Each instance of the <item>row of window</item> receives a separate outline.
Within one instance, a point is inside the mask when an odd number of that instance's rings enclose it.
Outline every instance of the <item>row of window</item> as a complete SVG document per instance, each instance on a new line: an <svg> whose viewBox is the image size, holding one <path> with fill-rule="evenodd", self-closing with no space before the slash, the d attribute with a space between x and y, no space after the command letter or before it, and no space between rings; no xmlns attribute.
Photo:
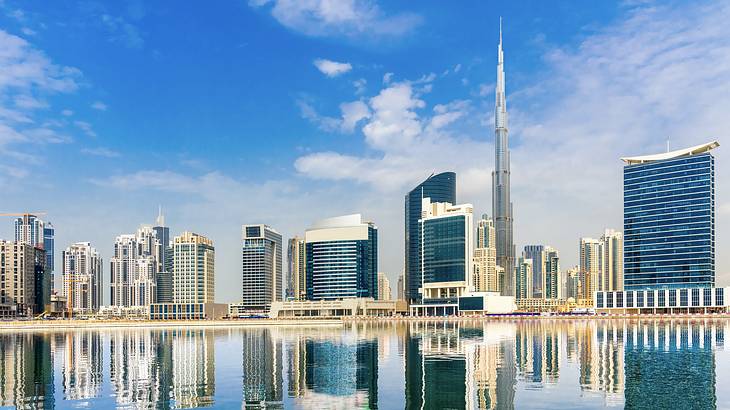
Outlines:
<svg viewBox="0 0 730 410"><path fill-rule="evenodd" d="M603 308L650 308L695 307L725 307L724 288L684 288L679 289L644 290L630 291L596 292L596 307L600 309Z"/></svg>

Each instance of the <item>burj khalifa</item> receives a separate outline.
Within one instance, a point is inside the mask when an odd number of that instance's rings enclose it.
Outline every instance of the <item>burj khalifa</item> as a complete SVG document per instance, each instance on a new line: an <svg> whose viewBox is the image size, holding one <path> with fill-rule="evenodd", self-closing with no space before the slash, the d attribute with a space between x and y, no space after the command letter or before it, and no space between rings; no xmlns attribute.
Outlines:
<svg viewBox="0 0 730 410"><path fill-rule="evenodd" d="M492 213L495 221L496 241L496 263L504 269L504 277L502 291L502 295L514 295L514 278L515 248L513 240L513 208L510 196L510 159L508 129L508 118L506 105L505 86L504 59L502 45L502 29L500 20L500 35L498 49L497 82L496 87L495 120L495 163L492 175L493 195Z"/></svg>

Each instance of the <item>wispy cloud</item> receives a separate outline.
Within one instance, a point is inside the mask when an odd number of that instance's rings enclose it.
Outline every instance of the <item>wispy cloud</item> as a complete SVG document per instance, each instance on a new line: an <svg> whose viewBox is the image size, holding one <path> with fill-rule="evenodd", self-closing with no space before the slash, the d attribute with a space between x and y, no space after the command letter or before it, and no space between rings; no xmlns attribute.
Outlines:
<svg viewBox="0 0 730 410"><path fill-rule="evenodd" d="M272 16L283 25L288 28L310 36L335 36L358 37L370 36L378 38L400 36L410 32L421 23L422 19L418 14L410 13L386 14L374 0L343 0L339 1L321 0L298 1L294 0L250 0L249 4L256 8L270 8Z"/></svg>
<svg viewBox="0 0 730 410"><path fill-rule="evenodd" d="M122 156L119 152L103 147L97 147L95 148L85 148L81 149L81 153L89 155L102 157L109 158L116 158Z"/></svg>
<svg viewBox="0 0 730 410"><path fill-rule="evenodd" d="M91 104L91 108L95 110L102 111L106 111L108 107L107 106L106 104L100 101L95 101L95 102Z"/></svg>
<svg viewBox="0 0 730 410"><path fill-rule="evenodd" d="M74 125L85 133L87 136L92 137L96 137L97 135L93 129L92 125L85 121L76 120L78 121L74 121Z"/></svg>
<svg viewBox="0 0 730 410"><path fill-rule="evenodd" d="M316 59L313 63L317 68L317 69L328 77L335 77L350 71L352 67L350 63L343 63L325 59Z"/></svg>

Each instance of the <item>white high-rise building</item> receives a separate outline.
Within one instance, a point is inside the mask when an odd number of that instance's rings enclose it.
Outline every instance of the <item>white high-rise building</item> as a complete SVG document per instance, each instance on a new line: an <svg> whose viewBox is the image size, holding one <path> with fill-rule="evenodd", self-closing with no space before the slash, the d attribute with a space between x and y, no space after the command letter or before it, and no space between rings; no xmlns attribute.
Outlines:
<svg viewBox="0 0 730 410"><path fill-rule="evenodd" d="M515 295L515 299L525 299L532 298L532 278L533 261L523 256L518 259L514 271Z"/></svg>
<svg viewBox="0 0 730 410"><path fill-rule="evenodd" d="M389 280L387 276L384 272L378 272L378 280L377 278L378 284L377 283L378 291L378 300L391 300L391 288Z"/></svg>
<svg viewBox="0 0 730 410"><path fill-rule="evenodd" d="M601 239L602 249L602 268L598 286L600 291L608 291L623 290L623 233L610 229L606 229Z"/></svg>
<svg viewBox="0 0 730 410"><path fill-rule="evenodd" d="M473 281L474 291L481 292L500 292L501 290L496 261L496 249L495 244L496 236L493 220L484 215L477 223L477 228L476 247L474 251L474 264Z"/></svg>
<svg viewBox="0 0 730 410"><path fill-rule="evenodd" d="M542 271L542 286L541 297L545 299L563 299L563 286L562 273L560 269L559 254L557 250L548 246L544 249L541 273Z"/></svg>
<svg viewBox="0 0 730 410"><path fill-rule="evenodd" d="M275 230L267 225L256 224L254 225L243 225L242 230L242 305L247 310L268 312L272 302L281 301L283 285L282 260L282 236Z"/></svg>
<svg viewBox="0 0 730 410"><path fill-rule="evenodd" d="M122 307L142 307L147 306L157 301L157 275L164 263L164 246L157 237L158 230L148 225L142 225L135 234L128 234L120 235L115 239L114 254L110 261L111 271L111 305Z"/></svg>
<svg viewBox="0 0 730 410"><path fill-rule="evenodd" d="M602 248L601 241L593 238L581 238L579 246L579 278L580 284L579 299L592 299L594 294L598 289L598 282L602 267Z"/></svg>
<svg viewBox="0 0 730 410"><path fill-rule="evenodd" d="M96 312L102 303L103 277L103 266L102 259L98 251L87 242L78 242L70 246L63 252L62 295L67 297L67 305L71 307L74 313L87 314Z"/></svg>
<svg viewBox="0 0 730 410"><path fill-rule="evenodd" d="M215 253L213 241L201 235L190 232L185 232L174 238L173 247L174 256L173 273L173 303L214 303L215 297L215 273L214 269L215 263Z"/></svg>

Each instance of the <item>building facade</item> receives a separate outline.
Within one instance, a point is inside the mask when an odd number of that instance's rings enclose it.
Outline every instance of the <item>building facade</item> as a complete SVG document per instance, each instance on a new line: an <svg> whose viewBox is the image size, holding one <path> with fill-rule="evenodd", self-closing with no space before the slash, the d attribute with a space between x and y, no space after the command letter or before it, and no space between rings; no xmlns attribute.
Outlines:
<svg viewBox="0 0 730 410"><path fill-rule="evenodd" d="M602 270L601 261L603 255L601 241L593 238L581 238L579 245L579 282L580 282L578 299L592 299L593 295L598 289L598 280Z"/></svg>
<svg viewBox="0 0 730 410"><path fill-rule="evenodd" d="M170 230L165 223L165 218L160 207L156 223L152 228L154 231L160 247L159 252L159 257L157 263L156 288L156 298L157 302L164 303L172 301L172 285L173 255L172 244L170 238Z"/></svg>
<svg viewBox="0 0 730 410"><path fill-rule="evenodd" d="M624 200L624 290L714 287L715 283L715 162L711 150L720 145L714 142L661 154L622 158L625 163L623 172Z"/></svg>
<svg viewBox="0 0 730 410"><path fill-rule="evenodd" d="M174 238L173 245L173 304L199 304L214 303L215 295L215 263L215 252L213 241L201 235L187 231Z"/></svg>
<svg viewBox="0 0 730 410"><path fill-rule="evenodd" d="M103 266L102 259L98 251L87 242L78 242L68 247L63 251L62 296L66 297L68 307L76 314L90 314L98 311L102 303L103 279Z"/></svg>
<svg viewBox="0 0 730 410"><path fill-rule="evenodd" d="M288 258L288 280L287 299L300 300L306 300L306 250L303 238L297 236L289 239L287 252Z"/></svg>
<svg viewBox="0 0 730 410"><path fill-rule="evenodd" d="M601 271L598 283L598 290L605 291L623 290L624 275L623 260L623 233L610 229L606 229L601 238L602 254L601 267Z"/></svg>
<svg viewBox="0 0 730 410"><path fill-rule="evenodd" d="M542 286L541 297L545 299L563 299L563 284L562 273L560 267L560 260L558 251L555 249L547 246L544 251L544 256L542 266Z"/></svg>
<svg viewBox="0 0 730 410"><path fill-rule="evenodd" d="M159 225L155 227L148 225L141 225L135 234L125 234L117 236L114 246L114 253L110 260L111 276L111 305L119 307L144 307L157 302L158 292L159 274L161 270L169 268L169 257L166 248L160 240L158 234L169 237L169 231L166 227ZM162 279L163 293L168 292L169 285L166 281L169 277ZM164 293L164 297L170 296Z"/></svg>
<svg viewBox="0 0 730 410"><path fill-rule="evenodd" d="M474 263L473 280L474 290L478 292L501 292L500 281L496 261L496 249L495 245L496 237L496 233L493 220L484 214L477 224L476 247L474 251Z"/></svg>
<svg viewBox="0 0 730 410"><path fill-rule="evenodd" d="M47 298L50 304L50 289L46 285L49 275L45 266L45 252L41 249L23 242L0 240L0 304L7 305L14 305L16 314L25 316L42 313L45 307L44 302L46 298L45 292L48 292Z"/></svg>
<svg viewBox="0 0 730 410"><path fill-rule="evenodd" d="M269 311L272 302L282 300L283 277L282 270L282 237L277 231L266 225L256 224L258 225L243 225L242 230L242 304L245 309L252 311Z"/></svg>
<svg viewBox="0 0 730 410"><path fill-rule="evenodd" d="M523 254L518 260L514 269L515 299L519 300L532 298L533 284L532 286L533 272L533 260L526 258Z"/></svg>
<svg viewBox="0 0 730 410"><path fill-rule="evenodd" d="M421 247L419 231L419 220L422 214L422 198L429 198L434 202L456 203L456 174L452 172L445 172L438 174L432 175L408 193L405 197L405 267L404 276L405 286L404 290L406 299L410 302L420 301L421 275L421 266L420 251Z"/></svg>
<svg viewBox="0 0 730 410"><path fill-rule="evenodd" d="M454 205L441 202L432 202L430 198L424 198L422 204L423 214L419 221L421 241L421 269L422 283L420 303L416 306L430 305L434 307L433 312L438 315L445 314L455 314L458 310L458 298L473 290L473 267L474 241L473 208L471 204Z"/></svg>
<svg viewBox="0 0 730 410"><path fill-rule="evenodd" d="M308 300L329 300L347 298L358 298L371 297L377 300L378 232L377 227L371 222L364 221L359 213L326 219L318 222L305 232L306 254L306 280Z"/></svg>
<svg viewBox="0 0 730 410"><path fill-rule="evenodd" d="M378 300L388 301L392 299L390 282L387 276L384 272L378 272L378 281L377 285L378 291Z"/></svg>
<svg viewBox="0 0 730 410"><path fill-rule="evenodd" d="M54 270L54 244L55 230L53 226L50 222L45 222L33 214L25 214L21 217L16 219L14 223L15 241L27 244L33 247L44 250L46 259L44 265L48 273L44 277L45 282L39 290L40 294L44 295L48 294L47 298L43 295L41 303L44 306L50 303L50 294L52 291L54 280L53 274Z"/></svg>

